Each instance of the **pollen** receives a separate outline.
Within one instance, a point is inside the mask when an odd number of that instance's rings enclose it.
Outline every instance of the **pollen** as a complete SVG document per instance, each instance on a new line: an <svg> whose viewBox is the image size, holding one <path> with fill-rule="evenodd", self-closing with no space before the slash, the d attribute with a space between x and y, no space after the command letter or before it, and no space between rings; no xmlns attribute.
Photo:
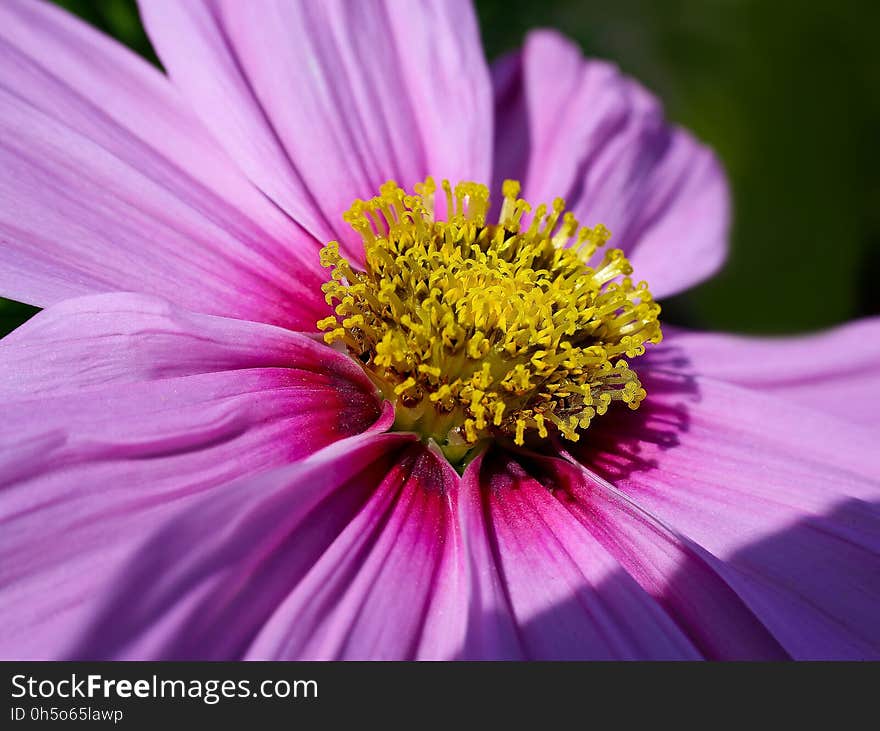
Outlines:
<svg viewBox="0 0 880 731"><path fill-rule="evenodd" d="M635 410L647 394L627 360L643 355L646 344L660 342L659 308L644 282L633 282L631 266L621 250L605 248L611 233L603 226L582 227L560 199L534 209L519 196L520 184L505 180L498 222L487 222L491 201L487 186L465 181L452 187L445 179L438 188L430 177L409 194L392 181L383 185L377 198L355 201L343 218L364 239L364 266L356 268L341 256L337 241L323 247L320 262L333 273L322 289L335 314L318 322L327 343L344 345L395 407L395 429L416 432L436 442L455 465L487 440L505 440L521 446L557 436L576 442L597 415L602 415L618 401Z"/></svg>

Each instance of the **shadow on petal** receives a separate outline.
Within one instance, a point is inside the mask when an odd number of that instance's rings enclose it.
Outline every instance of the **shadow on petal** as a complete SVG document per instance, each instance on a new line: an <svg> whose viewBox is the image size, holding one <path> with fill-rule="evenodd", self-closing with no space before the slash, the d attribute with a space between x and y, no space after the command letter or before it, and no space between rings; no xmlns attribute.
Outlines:
<svg viewBox="0 0 880 731"><path fill-rule="evenodd" d="M741 548L724 561L719 572L793 658L807 660L880 660L880 500L872 502L849 498L840 502L824 515L808 515L787 528ZM671 590L691 578L682 572L670 581Z"/></svg>
<svg viewBox="0 0 880 731"><path fill-rule="evenodd" d="M645 359L645 366L637 369L648 396L637 411L633 411L617 404L613 405L606 414L595 418L578 443L563 442L560 446L576 460L610 482L629 477L632 473L656 469L658 460L645 456L643 445L654 445L663 451L679 446L681 435L689 431L691 421L688 405L700 402L699 386L696 377L690 373L689 361L681 348L661 344L651 349ZM655 400L651 396L663 396Z"/></svg>
<svg viewBox="0 0 880 731"><path fill-rule="evenodd" d="M495 455L486 461L485 507L496 566L503 580L507 602L480 617L481 628L513 621L518 645L507 647L502 659L583 660L624 659L704 659L715 660L825 659L867 660L880 658L880 502L844 500L822 515L806 515L800 520L725 557L718 556L658 521L604 481L571 482L572 472L559 461ZM568 511L579 523L574 530L562 511ZM457 659L476 659L466 649ZM534 509L532 516L518 506Z"/></svg>

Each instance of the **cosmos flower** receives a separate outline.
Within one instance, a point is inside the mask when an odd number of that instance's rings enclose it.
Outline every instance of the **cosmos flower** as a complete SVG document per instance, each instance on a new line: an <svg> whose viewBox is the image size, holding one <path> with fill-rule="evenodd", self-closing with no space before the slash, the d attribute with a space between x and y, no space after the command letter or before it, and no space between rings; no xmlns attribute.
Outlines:
<svg viewBox="0 0 880 731"><path fill-rule="evenodd" d="M486 66L472 9L466 2L144 1L141 15L168 76L52 6L7 0L0 7L0 294L46 308L0 343L0 655L6 658L863 658L880 656L880 497L877 442L880 326L863 321L817 336L773 341L691 332L664 325L657 301L714 274L724 260L728 222L728 187L715 157L689 134L666 123L655 98L608 63L583 59L571 42L548 30L529 35L522 50Z"/></svg>

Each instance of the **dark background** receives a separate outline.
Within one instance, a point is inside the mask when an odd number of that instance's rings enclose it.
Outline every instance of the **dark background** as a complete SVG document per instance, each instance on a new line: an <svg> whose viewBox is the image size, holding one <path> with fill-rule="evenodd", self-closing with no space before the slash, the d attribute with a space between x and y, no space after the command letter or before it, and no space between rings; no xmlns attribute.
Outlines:
<svg viewBox="0 0 880 731"><path fill-rule="evenodd" d="M757 333L780 333L809 331L880 312L880 56L878 49L880 3L839 0L832 3L774 0L476 0L489 59L518 46L528 28L551 25L577 40L587 54L611 59L655 91L664 101L670 118L690 128L717 150L728 170L734 194L734 225L731 254L724 271L711 281L664 304L667 320L695 327ZM55 0L154 60L132 0ZM36 311L32 308L0 299L0 335Z"/></svg>

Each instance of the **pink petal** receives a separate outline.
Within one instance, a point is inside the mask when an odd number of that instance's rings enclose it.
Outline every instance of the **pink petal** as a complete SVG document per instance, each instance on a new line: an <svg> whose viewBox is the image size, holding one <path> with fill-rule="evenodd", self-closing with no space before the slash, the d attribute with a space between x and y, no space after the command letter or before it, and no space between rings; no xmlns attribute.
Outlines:
<svg viewBox="0 0 880 731"><path fill-rule="evenodd" d="M417 445L401 455L361 509L271 615L246 654L252 659L405 659L417 657L449 658L457 648L452 643L461 635L454 628L463 618L432 607L436 596L447 590L458 568L460 545L454 504L459 478L442 456Z"/></svg>
<svg viewBox="0 0 880 731"><path fill-rule="evenodd" d="M468 466L463 475L457 506L460 527L461 557L456 584L449 583L446 591L439 596L437 605L443 608L443 615L450 619L447 635L452 637L457 630L464 631L455 644L460 648L455 658L467 660L504 660L525 659L528 655L518 631L516 617L511 609L497 559L497 545L491 538L491 520L485 508L485 495L480 476L481 457Z"/></svg>
<svg viewBox="0 0 880 731"><path fill-rule="evenodd" d="M145 25L168 73L221 143L260 189L319 239L340 238L355 241L341 215L356 198L376 196L379 186L391 177L407 187L429 174L456 179L488 180L491 151L491 91L473 10L467 2L443 0L405 5L379 0L349 3L332 0L316 3L211 1L141 3Z"/></svg>
<svg viewBox="0 0 880 731"><path fill-rule="evenodd" d="M782 338L754 337L691 332L665 329L668 347L681 349L681 355L695 372L783 398L813 409L824 411L838 418L871 427L880 426L880 317L848 324L820 334Z"/></svg>
<svg viewBox="0 0 880 731"><path fill-rule="evenodd" d="M507 606L502 606L497 598L473 633L514 616L522 654L535 659L692 659L700 656L695 646L658 603L638 583L613 555L613 547L585 527L566 503L572 497L561 491L555 494L508 455L494 452L470 465L464 481L466 489L480 491L484 515L484 528L492 555L488 558L501 578Z"/></svg>
<svg viewBox="0 0 880 731"><path fill-rule="evenodd" d="M637 278L647 280L655 296L666 296L688 288L717 272L726 254L729 213L729 194L725 176L715 156L685 131L666 124L656 98L605 62L583 60L578 47L554 32L538 31L529 35L521 55L503 59L493 71L496 94L495 186L508 177L524 179L524 196L534 203L551 201L558 196L563 197L583 224L604 223L612 233L611 245L623 249L630 256Z"/></svg>
<svg viewBox="0 0 880 731"><path fill-rule="evenodd" d="M162 295L193 310L309 328L326 309L318 288L324 277L317 260L317 243L264 198L237 170L221 149L210 142L204 130L163 75L125 49L52 6L11 0L0 7L0 196L0 293L44 307L71 296L116 290L130 290Z"/></svg>
<svg viewBox="0 0 880 731"><path fill-rule="evenodd" d="M575 450L581 462L625 493L636 505L721 560L725 579L791 656L799 658L860 658L880 656L880 625L876 620L880 599L880 480L880 462L873 434L817 411L807 410L777 398L706 379L673 380L654 370L642 374L649 396L637 414L608 414L590 428L590 438Z"/></svg>
<svg viewBox="0 0 880 731"><path fill-rule="evenodd" d="M154 535L121 575L113 597L74 656L102 657L227 658L249 654L259 656L363 655L411 655L415 650L435 568L452 547L444 548L444 527L450 528L449 495L442 491L442 466L422 461L433 458L408 434L357 437L331 446L299 464L230 485L183 514ZM311 600L299 605L300 588Z"/></svg>
<svg viewBox="0 0 880 731"><path fill-rule="evenodd" d="M114 293L70 299L43 311L0 341L0 398L28 399L51 394L78 393L84 389L218 372L262 368L286 368L324 378L328 386L350 395L352 407L362 410L368 420L376 417L375 388L355 361L307 336L275 326L192 313L153 296L124 293Z"/></svg>
<svg viewBox="0 0 880 731"><path fill-rule="evenodd" d="M388 427L388 416L377 421L380 407L371 385L351 369L345 357L302 336L269 327L160 309L144 297L106 296L61 305L68 315L48 309L2 345L0 373L9 373L6 363L29 357L48 361L15 379L25 393L5 394L0 440L0 657L57 657L74 637L73 632L103 598L108 578L147 532L197 496L236 478L293 462L328 444L361 431ZM115 299L117 318L98 308L85 333L67 332L64 323L74 327L87 317L86 305Z"/></svg>
<svg viewBox="0 0 880 731"><path fill-rule="evenodd" d="M728 581L728 568L710 553L639 507L608 483L587 470L580 471L555 459L538 461L544 483L553 487L568 510L609 552L693 643L703 658L716 660L757 659L786 659L787 654L760 619L739 596Z"/></svg>

